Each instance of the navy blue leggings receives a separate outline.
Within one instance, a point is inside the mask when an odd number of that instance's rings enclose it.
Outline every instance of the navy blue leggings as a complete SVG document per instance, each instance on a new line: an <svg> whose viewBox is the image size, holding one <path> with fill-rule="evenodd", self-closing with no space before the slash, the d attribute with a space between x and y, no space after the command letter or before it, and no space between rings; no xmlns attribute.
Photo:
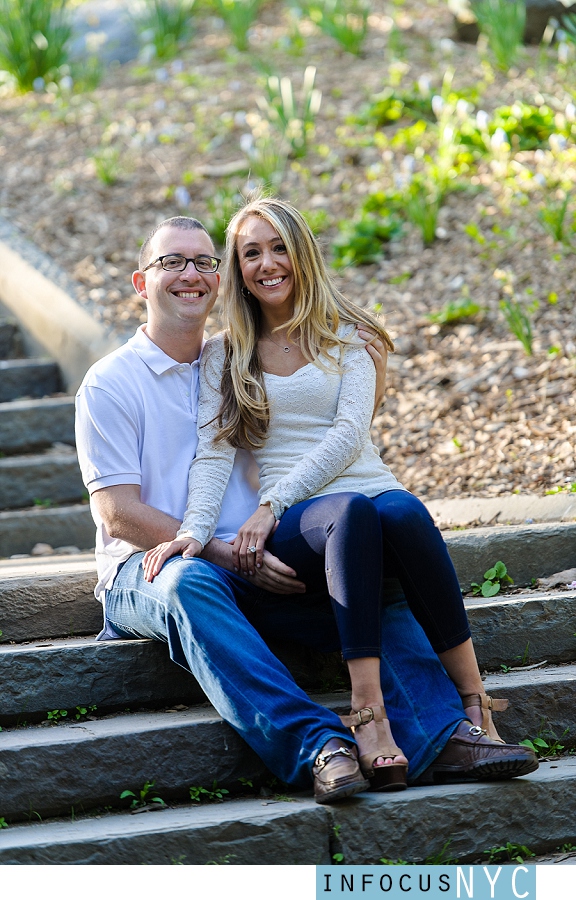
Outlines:
<svg viewBox="0 0 576 900"><path fill-rule="evenodd" d="M298 573L298 577L306 583L308 594L325 590L327 583L345 659L380 656L380 613L383 601L383 580L394 578L399 580L412 613L424 630L436 653L456 647L471 636L456 573L441 535L424 505L408 491L391 490L371 499L361 494L340 492L304 501L286 510L275 533L267 542L268 549Z"/></svg>

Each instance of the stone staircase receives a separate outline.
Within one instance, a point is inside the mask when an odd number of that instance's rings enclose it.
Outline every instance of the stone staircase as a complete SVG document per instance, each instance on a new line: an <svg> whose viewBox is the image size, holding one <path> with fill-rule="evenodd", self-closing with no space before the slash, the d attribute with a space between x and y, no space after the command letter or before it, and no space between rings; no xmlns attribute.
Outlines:
<svg viewBox="0 0 576 900"><path fill-rule="evenodd" d="M169 661L163 644L136 640L95 644L92 636L99 626L100 610L92 595L95 567L90 555L9 560L0 564L0 725L0 814L10 826L0 829L0 865L13 864L331 864L334 852L343 853L347 864L379 863L380 858L418 860L439 854L448 841L447 856L464 861L481 860L484 850L513 841L540 854L576 840L576 756L566 755L542 763L537 773L509 782L413 788L397 795L364 795L330 807L319 807L309 794L283 794L283 787L268 788L270 776L255 755L217 715L192 677ZM567 748L576 745L576 590L543 591L526 587L520 593L467 603L481 668L492 671L486 678L487 691L511 699L511 709L496 722L504 738L513 739L542 735L551 743L554 735ZM447 533L447 540L463 586L476 579L498 559L503 559L518 584L574 565L576 523L521 527L517 526ZM280 650L299 682L321 702L339 711L346 708L346 693L314 693L326 688L326 666L335 660L298 654ZM152 793L165 799L167 809L148 805L133 815L120 795L125 789L138 793L147 780L156 782ZM230 792L224 803L191 803L190 786L214 790L214 783ZM46 724L47 713L66 710L59 724ZM513 669L504 675L501 664Z"/></svg>
<svg viewBox="0 0 576 900"><path fill-rule="evenodd" d="M81 479L74 447L74 398L63 394L58 366L52 361L23 358L23 347L18 328L10 319L0 319L0 557L29 553L36 543L47 543L54 547L73 546L84 548L94 546L94 532L88 507L80 504L85 492Z"/></svg>

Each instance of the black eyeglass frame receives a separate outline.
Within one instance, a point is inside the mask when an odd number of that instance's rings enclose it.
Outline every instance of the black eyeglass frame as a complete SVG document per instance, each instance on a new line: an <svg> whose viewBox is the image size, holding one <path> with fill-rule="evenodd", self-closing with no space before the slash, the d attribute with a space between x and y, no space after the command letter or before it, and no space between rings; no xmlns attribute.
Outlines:
<svg viewBox="0 0 576 900"><path fill-rule="evenodd" d="M180 254L176 253L171 253L160 256L143 268L143 273L159 262L165 271L174 272L184 272L189 262L193 264L195 269L201 274L215 274L218 270L222 260L218 258L202 254L194 258L187 258ZM166 269L164 265L163 261L170 257L178 257L185 262L181 268L176 268ZM213 269L202 271L196 264L198 260L211 260L216 265Z"/></svg>

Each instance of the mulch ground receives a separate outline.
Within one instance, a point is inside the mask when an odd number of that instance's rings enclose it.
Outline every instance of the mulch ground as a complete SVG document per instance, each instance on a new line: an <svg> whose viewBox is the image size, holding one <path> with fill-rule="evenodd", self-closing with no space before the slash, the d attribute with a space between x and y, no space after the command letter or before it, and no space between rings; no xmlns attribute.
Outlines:
<svg viewBox="0 0 576 900"><path fill-rule="evenodd" d="M440 213L441 238L425 249L418 233L408 227L375 264L342 270L337 279L348 297L364 306L379 305L398 349L391 358L388 397L374 424L374 436L392 470L406 486L423 497L491 496L513 492L541 493L575 483L575 331L572 247L552 240L536 216L545 179L576 182L576 147L554 154L546 149L517 153L511 166L489 159L472 173L464 189L450 193ZM246 115L257 113L263 83L249 56L233 49L226 31L213 19L199 19L193 41L175 63L148 67L132 64L110 71L94 92L64 96L37 94L0 97L0 213L61 264L79 285L78 297L96 317L124 334L145 320L145 310L129 285L138 245L158 220L183 212L211 222L210 200L223 185L243 188L247 176L218 177L222 166L244 158L239 143L248 130ZM445 69L454 68L454 88L480 86L477 107L489 111L515 100L549 105L560 114L573 97L555 63L554 49L527 48L516 70L506 76L488 69L475 47L453 42L453 20L444 3L409 0L401 7L374 1L364 57L354 58L312 27L303 27L305 44L299 56L289 44L289 28L283 3L269 3L251 37L252 56L300 85L305 66L315 65L323 100L309 154L288 164L279 192L304 210L327 213L321 240L329 252L339 221L352 218L368 192L392 190L407 151L390 146L394 128L380 130L389 140L374 139L374 129L354 125L349 118L389 83L391 70L406 88L425 75L439 92ZM534 316L533 355L529 356L507 327L500 310L503 283L494 272L508 272L518 297L540 302ZM448 327L433 323L426 317L465 292L482 307L475 319ZM98 164L107 155L114 182L106 185L98 175ZM395 50L390 48L391 16L396 17ZM218 327L216 314L207 325L212 332Z"/></svg>

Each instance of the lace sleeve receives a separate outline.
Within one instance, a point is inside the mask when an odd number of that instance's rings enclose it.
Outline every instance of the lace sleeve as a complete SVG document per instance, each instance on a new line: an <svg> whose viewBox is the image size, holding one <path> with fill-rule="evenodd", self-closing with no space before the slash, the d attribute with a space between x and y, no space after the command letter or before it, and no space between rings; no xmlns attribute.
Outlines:
<svg viewBox="0 0 576 900"><path fill-rule="evenodd" d="M343 372L336 416L321 442L298 462L292 470L261 496L260 504L269 503L276 518L280 518L285 510L296 503L309 498L339 475L358 458L368 438L374 405L376 372L371 358L362 346L347 347L344 355Z"/></svg>
<svg viewBox="0 0 576 900"><path fill-rule="evenodd" d="M220 382L225 356L223 337L219 335L205 345L201 364L198 417L198 447L189 471L188 502L183 522L177 536L195 537L204 547L213 536L219 519L222 501L232 469L236 451L229 443L221 441L213 443L218 429L216 419L220 404Z"/></svg>

